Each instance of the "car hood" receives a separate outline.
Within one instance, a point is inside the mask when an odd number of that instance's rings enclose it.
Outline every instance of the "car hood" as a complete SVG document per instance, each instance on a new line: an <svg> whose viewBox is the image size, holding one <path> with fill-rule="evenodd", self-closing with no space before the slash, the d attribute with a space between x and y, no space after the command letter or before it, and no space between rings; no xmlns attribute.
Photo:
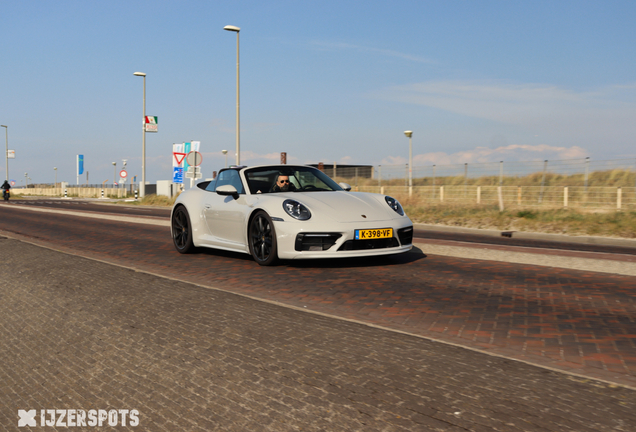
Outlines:
<svg viewBox="0 0 636 432"><path fill-rule="evenodd" d="M372 221L385 221L400 217L386 203L383 195L368 193L362 193L338 191L331 192L304 192L286 193L284 198L296 200L307 206L312 213L312 217L323 218L345 223L349 222Z"/></svg>

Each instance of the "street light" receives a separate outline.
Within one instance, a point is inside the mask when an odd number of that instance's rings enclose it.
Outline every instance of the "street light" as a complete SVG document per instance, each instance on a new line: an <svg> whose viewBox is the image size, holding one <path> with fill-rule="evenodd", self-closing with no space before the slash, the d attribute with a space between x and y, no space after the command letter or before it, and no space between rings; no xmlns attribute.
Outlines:
<svg viewBox="0 0 636 432"><path fill-rule="evenodd" d="M9 178L8 171L9 173L8 166L8 126L4 125L0 125L0 126L5 128L6 144L6 151L5 155L6 161L6 179L8 182Z"/></svg>
<svg viewBox="0 0 636 432"><path fill-rule="evenodd" d="M228 150L222 150L222 154L226 155L225 156L225 166L227 169L228 164L227 166L227 156Z"/></svg>
<svg viewBox="0 0 636 432"><path fill-rule="evenodd" d="M142 129L142 179L141 184L139 190L139 196L143 198L145 195L145 179L146 181L145 172L145 157L146 153L145 136L146 130L145 130L146 96L146 73L140 72L135 72L134 75L143 77L143 106Z"/></svg>
<svg viewBox="0 0 636 432"><path fill-rule="evenodd" d="M55 175L55 179L54 188L58 187L57 186L57 167L54 167Z"/></svg>
<svg viewBox="0 0 636 432"><path fill-rule="evenodd" d="M412 194L412 135L413 131L406 131L404 132L405 136L409 138L409 196L413 195Z"/></svg>
<svg viewBox="0 0 636 432"><path fill-rule="evenodd" d="M240 96L239 75L239 36L240 28L235 26L228 25L224 27L224 30L236 32L237 38L237 67L236 80L237 84L236 91L236 165L240 167L240 105L239 100L240 102L239 94Z"/></svg>
<svg viewBox="0 0 636 432"><path fill-rule="evenodd" d="M116 162L112 162L112 164L114 168L113 185L115 184L116 180L115 181L116 177Z"/></svg>

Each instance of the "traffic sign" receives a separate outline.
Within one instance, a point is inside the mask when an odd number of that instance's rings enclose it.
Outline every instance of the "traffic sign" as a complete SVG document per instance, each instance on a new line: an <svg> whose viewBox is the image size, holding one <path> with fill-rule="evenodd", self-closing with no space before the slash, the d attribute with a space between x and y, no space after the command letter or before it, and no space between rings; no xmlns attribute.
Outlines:
<svg viewBox="0 0 636 432"><path fill-rule="evenodd" d="M186 156L186 153L177 152L173 152L173 155L175 159L178 166L182 164L183 161Z"/></svg>
<svg viewBox="0 0 636 432"><path fill-rule="evenodd" d="M119 172L121 178L125 179L127 176L127 171L125 170L121 170L120 173Z"/></svg>
<svg viewBox="0 0 636 432"><path fill-rule="evenodd" d="M187 171L185 175L186 178L190 178L197 179L202 178L201 168L194 166L190 166Z"/></svg>
<svg viewBox="0 0 636 432"><path fill-rule="evenodd" d="M181 167L173 167L173 183L183 183L184 169Z"/></svg>
<svg viewBox="0 0 636 432"><path fill-rule="evenodd" d="M190 152L189 152L186 158L188 165L197 167L201 164L202 160L202 154L197 151L192 151Z"/></svg>

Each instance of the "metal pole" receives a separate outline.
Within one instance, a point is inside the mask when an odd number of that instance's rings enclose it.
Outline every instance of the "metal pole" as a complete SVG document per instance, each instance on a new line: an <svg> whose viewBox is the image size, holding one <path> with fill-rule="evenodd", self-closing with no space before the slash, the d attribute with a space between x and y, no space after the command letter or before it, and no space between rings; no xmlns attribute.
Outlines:
<svg viewBox="0 0 636 432"><path fill-rule="evenodd" d="M409 136L409 187L412 187L412 168L413 164L412 157L412 136L413 135Z"/></svg>
<svg viewBox="0 0 636 432"><path fill-rule="evenodd" d="M4 125L2 125L0 126L5 128L5 134L6 150L5 154L6 162L6 179L8 182L9 178L8 171L9 173L8 164L8 126Z"/></svg>
<svg viewBox="0 0 636 432"><path fill-rule="evenodd" d="M240 69L239 64L239 31L236 32L237 38L237 73L236 80L237 84L236 97L236 102L237 106L236 111L236 162L237 166L240 166L240 84L239 79L240 75L239 73Z"/></svg>
<svg viewBox="0 0 636 432"><path fill-rule="evenodd" d="M146 157L146 142L145 137L146 132L145 128L146 100L146 76L144 73L143 78L143 106L142 129L142 180L140 190L140 195L142 198L145 197L146 171L145 161Z"/></svg>

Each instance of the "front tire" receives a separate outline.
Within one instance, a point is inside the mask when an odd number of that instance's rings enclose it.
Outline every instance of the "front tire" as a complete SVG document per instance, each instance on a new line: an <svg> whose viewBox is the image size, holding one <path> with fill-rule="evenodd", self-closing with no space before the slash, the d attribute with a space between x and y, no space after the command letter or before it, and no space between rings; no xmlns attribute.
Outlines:
<svg viewBox="0 0 636 432"><path fill-rule="evenodd" d="M248 239L250 252L254 259L259 265L264 266L272 265L278 260L277 249L277 244L276 235L272 220L266 212L262 211L258 211L254 216L250 222L248 232Z"/></svg>
<svg viewBox="0 0 636 432"><path fill-rule="evenodd" d="M192 238L192 230L188 210L183 206L178 206L173 213L171 223L173 243L178 252L182 254L186 254L194 252L195 249Z"/></svg>

